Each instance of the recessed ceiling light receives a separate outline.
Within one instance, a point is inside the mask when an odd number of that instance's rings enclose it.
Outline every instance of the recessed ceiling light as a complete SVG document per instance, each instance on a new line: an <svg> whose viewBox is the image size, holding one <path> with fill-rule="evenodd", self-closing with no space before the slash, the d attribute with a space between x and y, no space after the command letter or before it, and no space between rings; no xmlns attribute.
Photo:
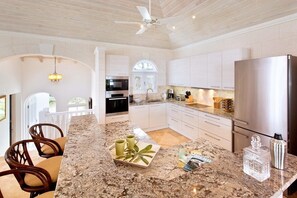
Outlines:
<svg viewBox="0 0 297 198"><path fill-rule="evenodd" d="M194 15L192 15L192 19L195 19L197 17Z"/></svg>
<svg viewBox="0 0 297 198"><path fill-rule="evenodd" d="M140 28L144 28L144 25L142 24L141 23Z"/></svg>
<svg viewBox="0 0 297 198"><path fill-rule="evenodd" d="M172 26L172 29L175 30L177 28L174 26Z"/></svg>

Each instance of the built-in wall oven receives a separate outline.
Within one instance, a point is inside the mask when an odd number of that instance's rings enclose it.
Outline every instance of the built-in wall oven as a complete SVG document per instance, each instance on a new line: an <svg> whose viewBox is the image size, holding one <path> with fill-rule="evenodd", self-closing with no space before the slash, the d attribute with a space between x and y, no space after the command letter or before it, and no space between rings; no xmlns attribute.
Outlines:
<svg viewBox="0 0 297 198"><path fill-rule="evenodd" d="M128 81L128 77L113 77L109 76L107 77L106 78L106 115L109 116L115 115L128 114L129 104L128 99L129 101L128 94L128 85L129 87Z"/></svg>

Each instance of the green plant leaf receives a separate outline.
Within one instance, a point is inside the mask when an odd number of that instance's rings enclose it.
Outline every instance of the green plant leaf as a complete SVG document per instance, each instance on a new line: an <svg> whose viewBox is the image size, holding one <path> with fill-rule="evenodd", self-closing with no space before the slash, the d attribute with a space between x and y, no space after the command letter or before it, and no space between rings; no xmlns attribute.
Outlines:
<svg viewBox="0 0 297 198"><path fill-rule="evenodd" d="M141 156L143 156L151 158L153 157L150 155L145 154L141 154Z"/></svg>
<svg viewBox="0 0 297 198"><path fill-rule="evenodd" d="M139 148L136 143L134 146L134 151L137 152L139 151Z"/></svg>
<svg viewBox="0 0 297 198"><path fill-rule="evenodd" d="M139 153L144 153L150 150L151 150L152 146L153 145L149 145L147 146L138 152Z"/></svg>
<svg viewBox="0 0 297 198"><path fill-rule="evenodd" d="M155 153L155 151L151 150L147 151L144 153Z"/></svg>
<svg viewBox="0 0 297 198"><path fill-rule="evenodd" d="M147 165L149 164L148 160L146 159L142 156L140 156L141 160Z"/></svg>

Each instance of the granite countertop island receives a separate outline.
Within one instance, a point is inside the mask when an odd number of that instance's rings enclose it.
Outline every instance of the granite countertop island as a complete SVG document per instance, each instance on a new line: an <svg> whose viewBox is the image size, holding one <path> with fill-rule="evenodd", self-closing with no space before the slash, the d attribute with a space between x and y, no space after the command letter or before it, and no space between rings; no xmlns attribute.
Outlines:
<svg viewBox="0 0 297 198"><path fill-rule="evenodd" d="M157 154L149 167L145 169L119 163L115 163L112 159L108 149L115 139L122 138L129 134L135 133L138 138L144 141L152 141L149 136L128 122L121 122L104 125L98 125L97 121L94 115L73 117L68 133L68 142L65 148L57 185L55 195L55 197L147 197L279 197L297 177L297 157L288 154L286 161L286 169L282 171L272 168L271 171L271 177L262 183L243 173L242 168L242 157L238 154L234 154L226 150L216 146L205 140L201 139L183 144L178 146L165 149L161 148ZM204 156L206 156L213 161L208 164L204 164L196 170L190 172L186 172L177 167L178 155L178 151L180 147L191 149L200 150Z"/></svg>

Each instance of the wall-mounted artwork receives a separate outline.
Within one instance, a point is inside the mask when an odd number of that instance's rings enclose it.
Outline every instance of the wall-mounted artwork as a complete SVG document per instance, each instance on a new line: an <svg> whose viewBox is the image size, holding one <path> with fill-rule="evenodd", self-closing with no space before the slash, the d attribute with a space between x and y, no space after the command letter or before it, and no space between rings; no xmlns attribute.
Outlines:
<svg viewBox="0 0 297 198"><path fill-rule="evenodd" d="M0 96L0 121L4 120L6 117L6 96L4 95L5 96Z"/></svg>

